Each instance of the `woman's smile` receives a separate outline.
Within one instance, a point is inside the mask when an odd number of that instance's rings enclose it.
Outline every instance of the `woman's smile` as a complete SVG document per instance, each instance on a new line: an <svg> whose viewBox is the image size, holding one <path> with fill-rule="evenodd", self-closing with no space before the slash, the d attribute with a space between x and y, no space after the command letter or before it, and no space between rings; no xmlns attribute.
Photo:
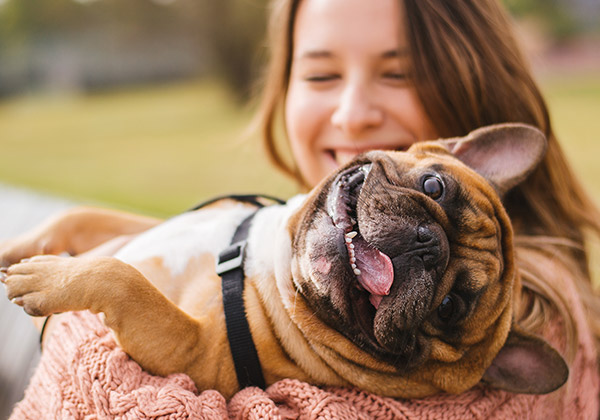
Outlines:
<svg viewBox="0 0 600 420"><path fill-rule="evenodd" d="M412 142L401 142L399 141L387 144L383 143L379 144L371 141L365 141L366 147L364 145L348 146L334 146L323 149L322 153L329 162L332 171L346 164L352 160L357 156L371 150L401 150L399 151L407 150ZM398 145L406 144L406 146L398 146Z"/></svg>

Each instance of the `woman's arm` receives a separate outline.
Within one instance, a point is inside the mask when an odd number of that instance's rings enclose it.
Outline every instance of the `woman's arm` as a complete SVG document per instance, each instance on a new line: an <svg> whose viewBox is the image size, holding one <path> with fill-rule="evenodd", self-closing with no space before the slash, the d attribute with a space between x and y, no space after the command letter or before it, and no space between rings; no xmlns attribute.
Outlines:
<svg viewBox="0 0 600 420"><path fill-rule="evenodd" d="M91 207L75 207L52 217L38 227L22 235L0 244L0 266L6 267L19 261L24 258L42 254L53 254L57 255L65 252L71 255L77 255L89 251L110 240L125 235L133 235L144 231L161 223L160 219L113 210Z"/></svg>

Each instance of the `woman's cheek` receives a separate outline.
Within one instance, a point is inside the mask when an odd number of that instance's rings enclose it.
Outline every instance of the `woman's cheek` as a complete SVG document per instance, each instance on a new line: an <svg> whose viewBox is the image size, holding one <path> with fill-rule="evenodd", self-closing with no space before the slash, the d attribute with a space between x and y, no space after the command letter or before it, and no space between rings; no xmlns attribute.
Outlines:
<svg viewBox="0 0 600 420"><path fill-rule="evenodd" d="M291 142L304 147L312 147L318 137L324 116L324 111L321 104L316 95L303 89L293 89L289 92L286 104L286 125L289 137Z"/></svg>

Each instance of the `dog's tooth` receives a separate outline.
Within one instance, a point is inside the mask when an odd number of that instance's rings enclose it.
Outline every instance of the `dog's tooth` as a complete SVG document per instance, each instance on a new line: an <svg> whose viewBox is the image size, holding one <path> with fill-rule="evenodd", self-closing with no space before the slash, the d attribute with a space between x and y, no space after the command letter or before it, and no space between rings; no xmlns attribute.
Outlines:
<svg viewBox="0 0 600 420"><path fill-rule="evenodd" d="M357 232L356 231L353 231L346 233L345 237L352 239L357 235Z"/></svg>
<svg viewBox="0 0 600 420"><path fill-rule="evenodd" d="M351 244L352 242L352 238L348 237L347 238L346 236L345 241L347 244Z"/></svg>
<svg viewBox="0 0 600 420"><path fill-rule="evenodd" d="M350 262L353 264L357 263L356 262L356 258L352 255L350 258Z"/></svg>
<svg viewBox="0 0 600 420"><path fill-rule="evenodd" d="M352 225L356 225L357 223L357 222L354 218L350 218L351 223Z"/></svg>
<svg viewBox="0 0 600 420"><path fill-rule="evenodd" d="M353 250L355 246L354 245L354 244L350 242L348 245L349 248Z"/></svg>
<svg viewBox="0 0 600 420"><path fill-rule="evenodd" d="M360 269L356 268L353 269L355 275L361 275L361 273Z"/></svg>

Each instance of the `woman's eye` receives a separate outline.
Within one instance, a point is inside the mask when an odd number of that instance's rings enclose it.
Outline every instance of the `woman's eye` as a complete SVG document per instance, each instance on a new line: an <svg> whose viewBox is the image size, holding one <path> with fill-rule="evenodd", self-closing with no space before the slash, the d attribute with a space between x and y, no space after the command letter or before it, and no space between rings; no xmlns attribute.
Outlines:
<svg viewBox="0 0 600 420"><path fill-rule="evenodd" d="M401 81L404 81L407 77L405 73L397 72L389 72L383 74L383 77L389 79Z"/></svg>
<svg viewBox="0 0 600 420"><path fill-rule="evenodd" d="M384 72L381 77L384 82L393 86L398 86L403 87L407 84L408 80L407 74L403 72L392 71L390 72Z"/></svg>
<svg viewBox="0 0 600 420"><path fill-rule="evenodd" d="M340 75L334 74L320 74L316 75L305 76L305 81L310 82L316 82L316 83L332 81L338 79Z"/></svg>
<svg viewBox="0 0 600 420"><path fill-rule="evenodd" d="M434 176L427 176L423 181L422 189L425 194L434 200L438 200L443 194L444 190L444 186L442 182L438 177Z"/></svg>

